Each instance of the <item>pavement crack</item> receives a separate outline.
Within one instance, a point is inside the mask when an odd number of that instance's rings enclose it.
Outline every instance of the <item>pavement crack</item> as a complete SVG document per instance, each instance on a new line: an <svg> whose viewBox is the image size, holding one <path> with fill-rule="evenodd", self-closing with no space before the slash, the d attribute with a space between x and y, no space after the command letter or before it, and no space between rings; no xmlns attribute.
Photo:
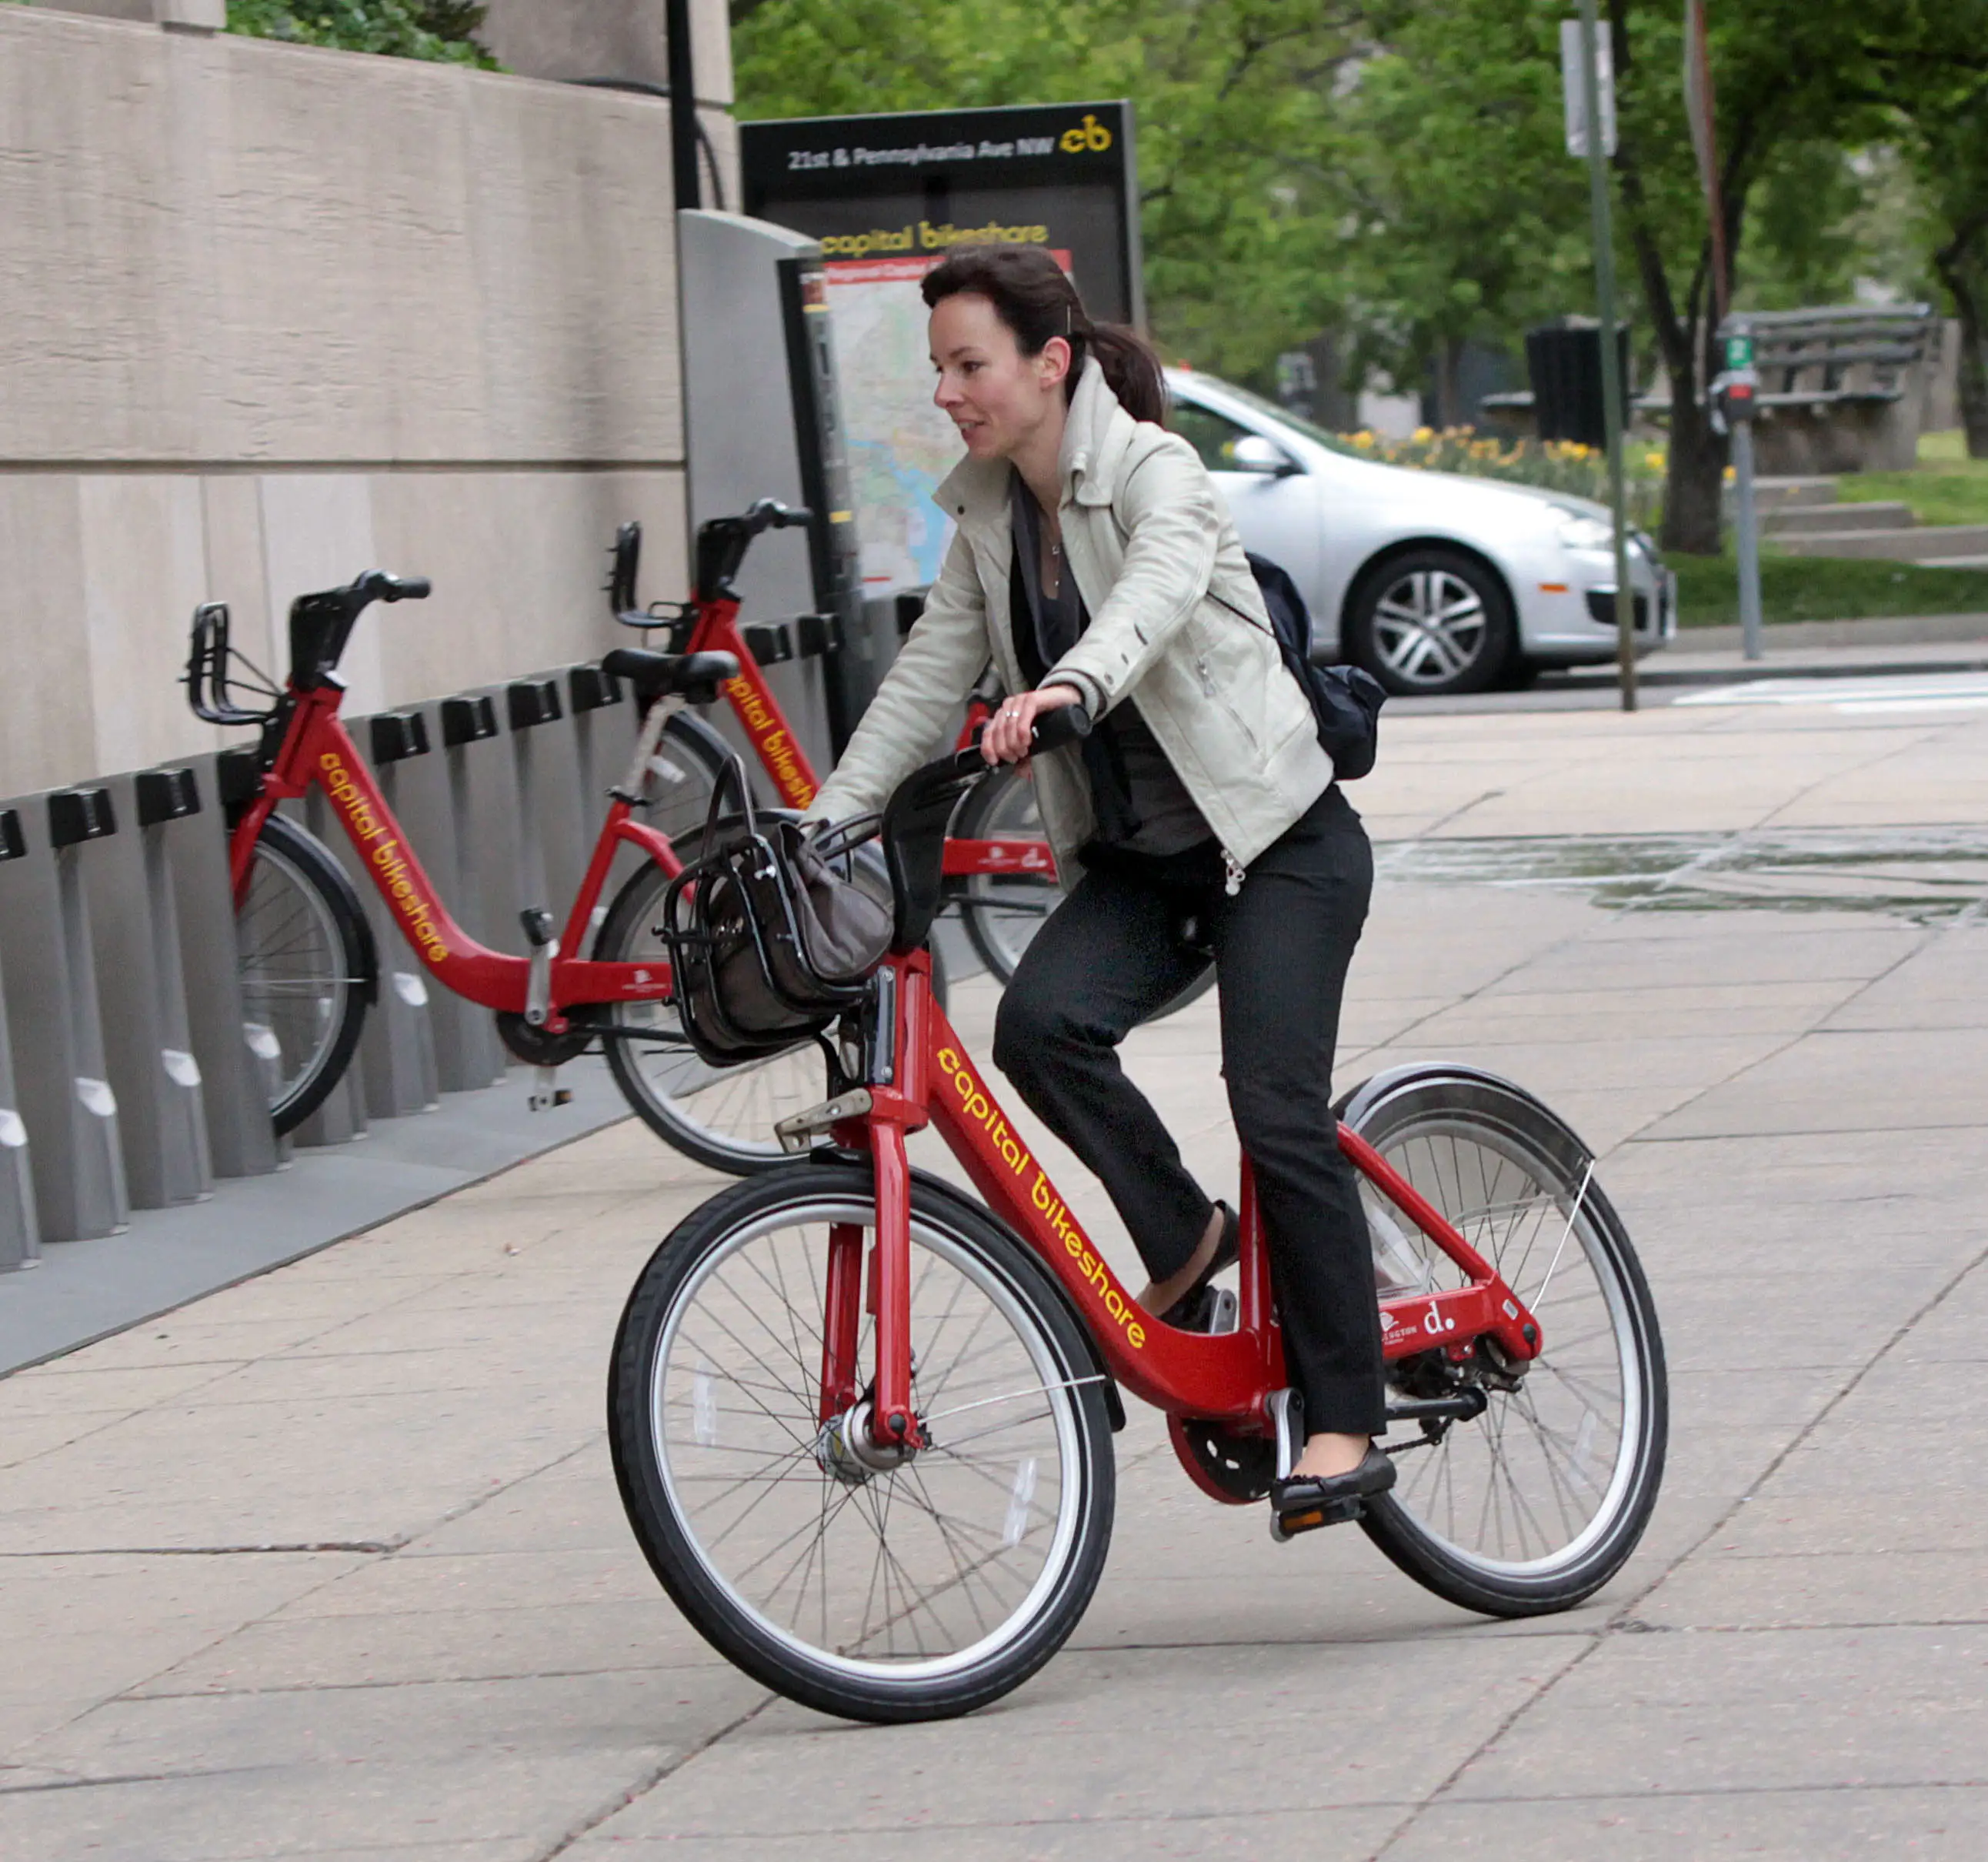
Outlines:
<svg viewBox="0 0 1988 1862"><path fill-rule="evenodd" d="M1623 1603L1606 1624L1591 1634L1590 1644L1505 1715L1487 1737L1444 1777L1374 1853L1369 1862L1377 1862L1398 1843L1427 1810L1445 1799L1467 1802L1452 1789L1477 1759L1493 1749L1514 1725L1601 1647L1621 1627L1638 1620L1631 1614L1733 1522L1736 1516L1885 1359L1970 1276L1988 1263L1988 1247L1984 1247L1891 1333L1876 1350L1770 1460L1763 1469L1708 1529ZM1978 1628L1976 1623L1952 1626Z"/></svg>
<svg viewBox="0 0 1988 1862"><path fill-rule="evenodd" d="M213 1557L335 1554L384 1555L396 1552L411 1542L407 1536L391 1539L250 1543L227 1545L87 1547L50 1549L0 1551L0 1560L22 1560L110 1557Z"/></svg>
<svg viewBox="0 0 1988 1862"><path fill-rule="evenodd" d="M643 1798L691 1762L752 1722L773 1705L778 1697L770 1692L750 1708L700 1741L648 1771L614 1799L574 1824L549 1847L534 1854L531 1862L553 1862L588 1834Z"/></svg>

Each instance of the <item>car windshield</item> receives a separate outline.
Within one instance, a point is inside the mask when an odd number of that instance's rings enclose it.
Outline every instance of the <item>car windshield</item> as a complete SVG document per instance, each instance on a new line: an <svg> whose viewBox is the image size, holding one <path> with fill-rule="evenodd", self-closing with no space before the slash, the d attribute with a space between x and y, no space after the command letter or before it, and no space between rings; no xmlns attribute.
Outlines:
<svg viewBox="0 0 1988 1862"><path fill-rule="evenodd" d="M1356 458L1365 456L1344 436L1334 433L1266 397L1212 375L1205 378L1222 394L1279 422L1316 444L1337 453Z"/></svg>

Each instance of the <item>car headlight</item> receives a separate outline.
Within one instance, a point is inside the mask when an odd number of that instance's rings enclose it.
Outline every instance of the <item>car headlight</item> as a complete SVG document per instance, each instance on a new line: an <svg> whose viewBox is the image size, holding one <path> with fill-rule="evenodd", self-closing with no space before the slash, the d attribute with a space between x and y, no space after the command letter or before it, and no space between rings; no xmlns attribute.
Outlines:
<svg viewBox="0 0 1988 1862"><path fill-rule="evenodd" d="M1607 521L1584 513L1569 512L1561 514L1557 530L1561 542L1567 549L1588 551L1613 551L1614 538L1612 524Z"/></svg>

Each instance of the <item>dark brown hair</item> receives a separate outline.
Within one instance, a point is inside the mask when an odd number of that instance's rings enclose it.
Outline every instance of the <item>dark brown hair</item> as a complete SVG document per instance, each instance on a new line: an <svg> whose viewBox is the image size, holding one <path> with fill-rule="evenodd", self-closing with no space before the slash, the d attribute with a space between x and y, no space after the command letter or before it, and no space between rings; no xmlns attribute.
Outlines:
<svg viewBox="0 0 1988 1862"><path fill-rule="evenodd" d="M924 301L929 308L952 296L969 292L986 297L1025 356L1039 355L1052 337L1063 336L1070 343L1073 360L1065 384L1067 398L1073 397L1087 355L1094 355L1114 396L1134 419L1161 424L1165 414L1165 391L1159 357L1143 338L1127 326L1093 323L1069 278L1047 249L1036 246L980 246L958 248L925 275L921 285Z"/></svg>

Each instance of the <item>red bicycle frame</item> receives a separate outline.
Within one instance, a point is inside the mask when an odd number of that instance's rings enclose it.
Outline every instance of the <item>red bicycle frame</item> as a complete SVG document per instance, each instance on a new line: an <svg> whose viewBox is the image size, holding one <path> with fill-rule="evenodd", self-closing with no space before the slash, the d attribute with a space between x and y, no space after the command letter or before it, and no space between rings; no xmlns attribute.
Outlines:
<svg viewBox="0 0 1988 1862"><path fill-rule="evenodd" d="M691 652L720 651L734 654L740 672L722 688L786 806L803 810L811 805L821 784L737 623L742 605L735 598L722 596L696 603L697 619L685 650ZM1057 865L1044 840L947 840L942 871L948 878L985 875L1036 877L1053 883ZM989 714L985 704L977 699L970 705L956 747L966 748Z"/></svg>
<svg viewBox="0 0 1988 1862"><path fill-rule="evenodd" d="M867 1087L867 1111L834 1124L837 1142L872 1157L877 1200L867 1303L877 1318L872 1433L881 1444L916 1444L918 1426L911 1399L909 1176L906 1134L934 1124L989 1206L1043 1258L1098 1343L1104 1363L1119 1384L1168 1414L1268 1428L1270 1399L1286 1381L1260 1220L1246 1160L1242 1181L1239 1324L1235 1331L1212 1335L1175 1330L1142 1310L1090 1240L1026 1142L1016 1133L931 995L928 954L892 956L898 1008L892 1085ZM1460 1362L1487 1339L1511 1362L1530 1360L1544 1348L1537 1321L1510 1286L1444 1216L1357 1135L1341 1127L1337 1141L1355 1168L1464 1274L1463 1286L1382 1303L1383 1348L1391 1360L1439 1348ZM820 1405L823 1421L849 1410L860 1396L864 1371L856 1360L863 1275L860 1229L840 1226L830 1234Z"/></svg>
<svg viewBox="0 0 1988 1862"><path fill-rule="evenodd" d="M667 837L632 817L631 806L616 795L563 933L549 960L513 956L486 948L462 931L443 904L340 718L342 689L330 685L289 694L292 707L282 744L255 799L245 809L231 836L231 871L238 910L245 900L257 838L278 802L303 797L314 784L323 789L345 826L362 869L377 887L411 945L438 981L454 992L494 1011L543 1012L545 1032L563 1034L571 1025L562 1010L581 1005L666 999L671 991L667 962L599 962L559 954L582 950L617 848L629 844L674 876L683 869ZM679 699L665 697L653 703L644 720L622 793L637 793L641 775ZM543 999L534 1000L534 968L543 971Z"/></svg>

